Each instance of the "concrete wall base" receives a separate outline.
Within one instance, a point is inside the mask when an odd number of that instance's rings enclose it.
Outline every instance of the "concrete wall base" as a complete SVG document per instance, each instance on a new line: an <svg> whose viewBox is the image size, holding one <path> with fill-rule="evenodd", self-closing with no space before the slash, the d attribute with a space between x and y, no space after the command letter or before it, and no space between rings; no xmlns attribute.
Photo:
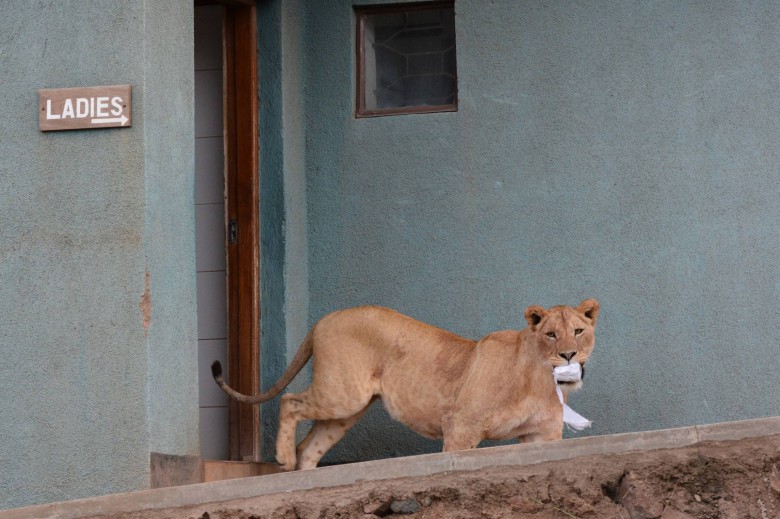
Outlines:
<svg viewBox="0 0 780 519"><path fill-rule="evenodd" d="M470 471L499 466L530 465L579 457L689 447L705 442L738 440L780 434L780 416L752 420L660 430L589 437L542 443L514 445L448 453L441 453L328 467L311 470L165 488L15 509L0 512L0 519L19 519L46 518L73 519L198 505L293 491L349 485L361 481L377 481L402 477L429 476L446 472Z"/></svg>

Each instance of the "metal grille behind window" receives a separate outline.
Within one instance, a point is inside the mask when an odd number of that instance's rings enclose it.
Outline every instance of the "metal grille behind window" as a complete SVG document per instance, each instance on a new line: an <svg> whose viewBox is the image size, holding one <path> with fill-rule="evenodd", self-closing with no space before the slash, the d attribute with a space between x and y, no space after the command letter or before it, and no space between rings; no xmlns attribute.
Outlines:
<svg viewBox="0 0 780 519"><path fill-rule="evenodd" d="M453 111L457 109L457 85L454 7L451 2L430 3L356 8L358 23L358 103L357 116L365 116L444 111Z"/></svg>

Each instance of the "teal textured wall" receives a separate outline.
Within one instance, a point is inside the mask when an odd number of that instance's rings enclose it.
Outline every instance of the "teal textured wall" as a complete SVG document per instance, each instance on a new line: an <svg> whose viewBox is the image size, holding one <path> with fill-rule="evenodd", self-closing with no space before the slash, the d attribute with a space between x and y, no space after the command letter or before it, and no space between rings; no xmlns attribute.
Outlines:
<svg viewBox="0 0 780 519"><path fill-rule="evenodd" d="M304 1L288 0L284 2L262 2L258 4L260 109L261 267L262 294L261 299L261 381L264 388L270 386L285 369L308 330L308 216L306 210L306 116L304 112L305 60L304 20L305 16ZM262 405L262 450L264 458L273 459L275 435L278 422L278 399ZM290 386L295 391L302 389L306 378L304 374Z"/></svg>
<svg viewBox="0 0 780 519"><path fill-rule="evenodd" d="M304 27L306 199L297 209L308 213L308 325L333 309L367 303L383 304L473 338L497 329L523 327L522 310L530 304L575 304L589 296L602 301L597 346L583 391L572 398L572 407L595 421L591 434L650 429L779 414L774 332L780 295L779 172L780 109L777 101L780 12L775 2L536 2L456 0L460 108L457 113L354 119L354 18L351 1L309 2L299 23ZM415 453L438 448L438 443L422 441L375 409L325 460L338 461Z"/></svg>
<svg viewBox="0 0 780 519"><path fill-rule="evenodd" d="M194 192L194 151L193 6L188 0L172 2L144 2L144 43L146 51L144 67L144 165L145 191L144 252L150 279L152 320L147 339L149 375L148 395L149 409L150 451L163 453L197 455L199 451L196 290Z"/></svg>
<svg viewBox="0 0 780 519"><path fill-rule="evenodd" d="M0 3L0 261L0 355L2 366L0 416L0 508L139 489L149 487L149 451L197 455L197 366L195 344L195 305L192 120L192 1L165 2L76 0L47 3L11 0ZM37 117L38 88L127 84L133 85L133 128L39 133ZM149 274L150 326L144 328L141 304Z"/></svg>
<svg viewBox="0 0 780 519"><path fill-rule="evenodd" d="M367 303L386 305L475 339L498 328L522 327L522 310L530 304L574 304L589 296L602 301L597 345L584 390L572 398L572 407L595 421L591 435L780 414L773 334L780 294L780 250L778 69L780 12L773 2L567 2L456 0L460 108L456 113L354 119L354 17L350 1L271 0L259 2L263 385L271 383L285 367L308 326L330 310ZM0 416L0 508L147 487L150 452L197 454L197 384L193 199L192 2L65 0L48 4L14 0L0 3L0 354L2 365ZM133 128L44 134L37 131L37 88L129 83L134 87ZM412 454L440 448L393 423L377 406L325 460L333 462ZM270 456L276 418L274 405L263 408L265 454ZM150 326L144 328L141 304L149 274Z"/></svg>

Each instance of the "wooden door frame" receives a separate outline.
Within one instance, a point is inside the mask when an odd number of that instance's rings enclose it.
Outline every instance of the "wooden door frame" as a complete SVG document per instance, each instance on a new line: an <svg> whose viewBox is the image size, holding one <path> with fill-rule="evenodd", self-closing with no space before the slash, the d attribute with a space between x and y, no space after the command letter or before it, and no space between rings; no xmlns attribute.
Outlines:
<svg viewBox="0 0 780 519"><path fill-rule="evenodd" d="M226 204L228 334L227 371L229 384L243 394L257 394L260 390L260 280L259 255L258 80L256 10L253 2L232 1L223 3L225 7L223 51L224 55L224 105ZM260 461L260 408L230 400L229 407L229 451L231 460Z"/></svg>

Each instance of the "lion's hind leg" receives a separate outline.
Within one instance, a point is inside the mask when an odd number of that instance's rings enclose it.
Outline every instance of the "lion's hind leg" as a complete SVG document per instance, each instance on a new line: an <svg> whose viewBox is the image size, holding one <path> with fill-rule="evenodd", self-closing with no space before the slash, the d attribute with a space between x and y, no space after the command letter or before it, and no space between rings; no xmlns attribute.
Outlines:
<svg viewBox="0 0 780 519"><path fill-rule="evenodd" d="M276 443L276 458L284 471L295 470L297 462L295 443L295 435L298 422L305 420L314 420L325 425L317 427L317 423L302 444L303 448L298 450L308 459L313 459L317 452L321 450L320 458L346 431L359 418L372 399L373 394L357 395L353 394L339 402L333 402L332 399L318 397L317 393L310 388L299 394L286 393L281 400L279 422ZM327 443L328 431L335 439L327 448L323 448ZM324 438L320 438L320 431L324 432ZM342 429L339 436L337 429ZM309 468L310 462L304 464Z"/></svg>
<svg viewBox="0 0 780 519"><path fill-rule="evenodd" d="M328 450L344 437L346 433L358 420L364 416L370 406L370 404L353 416L344 419L326 420L316 421L307 436L299 445L297 449L297 470L303 470L316 468L320 460Z"/></svg>

